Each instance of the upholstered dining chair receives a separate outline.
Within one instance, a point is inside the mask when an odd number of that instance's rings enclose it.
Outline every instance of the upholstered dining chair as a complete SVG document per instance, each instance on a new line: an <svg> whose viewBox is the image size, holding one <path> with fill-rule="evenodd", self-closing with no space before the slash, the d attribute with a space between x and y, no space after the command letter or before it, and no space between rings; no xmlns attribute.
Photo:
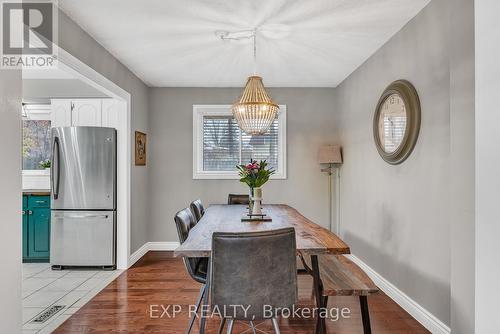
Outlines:
<svg viewBox="0 0 500 334"><path fill-rule="evenodd" d="M229 194L228 197L228 205L248 205L250 201L250 199L249 195L237 194Z"/></svg>
<svg viewBox="0 0 500 334"><path fill-rule="evenodd" d="M253 329L253 320L272 320L274 332L279 334L279 328L277 318L280 315L278 309L286 308L291 309L297 300L296 249L295 231L293 227L269 231L238 233L215 232L212 237L211 288L211 306L220 310L235 310L233 314L225 314L219 329L220 334L223 330L227 319L228 322L227 334L231 334L235 320L250 321ZM232 305L242 305L247 311L242 308L231 308ZM268 307L273 311L268 311Z"/></svg>
<svg viewBox="0 0 500 334"><path fill-rule="evenodd" d="M204 215L205 211L204 207L200 199L196 199L198 200L193 201L190 205L191 210L196 220L196 222L199 222L202 216Z"/></svg>
<svg viewBox="0 0 500 334"><path fill-rule="evenodd" d="M190 258L184 257L183 260L187 271L191 278L197 282L202 284L196 304L195 313L191 317L186 334L190 333L197 315L203 296L207 293L206 286L208 262L208 258ZM186 208L176 213L174 218L180 243L183 244L188 237L190 231L196 224L196 220L189 208Z"/></svg>

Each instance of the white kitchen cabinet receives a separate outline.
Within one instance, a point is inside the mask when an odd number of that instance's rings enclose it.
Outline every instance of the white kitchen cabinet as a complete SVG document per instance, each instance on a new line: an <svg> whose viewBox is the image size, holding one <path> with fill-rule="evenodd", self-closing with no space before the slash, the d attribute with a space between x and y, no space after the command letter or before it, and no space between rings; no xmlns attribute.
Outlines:
<svg viewBox="0 0 500 334"><path fill-rule="evenodd" d="M51 99L51 127L60 127L71 126L72 122L71 121L71 99Z"/></svg>
<svg viewBox="0 0 500 334"><path fill-rule="evenodd" d="M108 98L110 99L51 99L51 123L52 127L76 126L92 126L118 128L119 122L118 116L119 104L120 102L114 99Z"/></svg>
<svg viewBox="0 0 500 334"><path fill-rule="evenodd" d="M101 99L78 99L76 100L72 100L71 111L71 126L102 126L102 103Z"/></svg>
<svg viewBox="0 0 500 334"><path fill-rule="evenodd" d="M102 102L102 127L108 127L117 129L119 124L118 111L118 101L114 99L103 99Z"/></svg>

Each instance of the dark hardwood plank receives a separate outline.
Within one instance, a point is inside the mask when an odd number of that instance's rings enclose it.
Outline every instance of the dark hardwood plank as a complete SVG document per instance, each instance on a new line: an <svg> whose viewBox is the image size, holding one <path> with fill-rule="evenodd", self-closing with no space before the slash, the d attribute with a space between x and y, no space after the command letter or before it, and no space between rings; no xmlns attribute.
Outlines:
<svg viewBox="0 0 500 334"><path fill-rule="evenodd" d="M175 250L175 256L200 257L210 256L211 250L211 237L214 232L251 232L276 229L287 227L294 227L296 231L296 236L297 250L303 254L349 254L351 249L338 236L324 228L312 222L299 213L297 210L287 205L264 205L263 211L272 218L272 222L241 222L241 218L246 212L246 206L242 205L213 205L208 207L204 215L198 224L190 231L189 236L185 242Z"/></svg>
<svg viewBox="0 0 500 334"><path fill-rule="evenodd" d="M59 327L54 333L158 333L177 334L184 333L188 322L187 306L195 302L200 286L187 275L181 260L172 256L172 252L149 252L131 268L121 275ZM372 332L381 334L388 333L430 333L382 292L369 297L370 314L372 325ZM351 334L362 333L362 325L358 297L346 296L330 297L328 307L347 308L351 309L351 318L336 321L326 320L328 333ZM293 318L280 320L281 333L286 334L309 334L313 332L315 319ZM183 311L174 319L149 317L149 309L152 304L174 305L179 304L183 306ZM308 275L299 276L299 306L311 306L315 303L311 296L312 280ZM216 333L219 323L218 318L207 322L207 333ZM270 322L258 323L258 329L271 333L272 329ZM246 324L237 322L233 332L240 333L248 328ZM196 322L192 334L198 333L199 323Z"/></svg>

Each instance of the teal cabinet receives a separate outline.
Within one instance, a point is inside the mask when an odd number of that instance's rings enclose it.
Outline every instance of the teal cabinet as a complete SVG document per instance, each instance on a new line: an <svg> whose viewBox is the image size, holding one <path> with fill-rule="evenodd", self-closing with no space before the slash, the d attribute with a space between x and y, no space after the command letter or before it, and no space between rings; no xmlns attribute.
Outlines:
<svg viewBox="0 0 500 334"><path fill-rule="evenodd" d="M48 262L50 255L50 196L30 195L23 195L23 261L26 262ZM26 207L24 208L24 203L26 203Z"/></svg>
<svg viewBox="0 0 500 334"><path fill-rule="evenodd" d="M50 208L38 208L32 210L32 213L29 218L28 227L28 257L32 259L49 258L50 244Z"/></svg>

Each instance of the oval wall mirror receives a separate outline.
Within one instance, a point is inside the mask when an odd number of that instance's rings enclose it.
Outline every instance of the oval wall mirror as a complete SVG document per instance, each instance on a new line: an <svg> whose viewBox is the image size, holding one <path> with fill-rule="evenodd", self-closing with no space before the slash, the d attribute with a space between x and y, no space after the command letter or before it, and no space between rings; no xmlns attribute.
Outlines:
<svg viewBox="0 0 500 334"><path fill-rule="evenodd" d="M391 164L400 164L410 155L416 143L418 137L420 126L420 118L421 114L419 97L413 85L409 82L405 80L399 80L390 84L384 91L378 102L375 113L373 123L374 140L378 151L382 158L387 162Z"/></svg>

